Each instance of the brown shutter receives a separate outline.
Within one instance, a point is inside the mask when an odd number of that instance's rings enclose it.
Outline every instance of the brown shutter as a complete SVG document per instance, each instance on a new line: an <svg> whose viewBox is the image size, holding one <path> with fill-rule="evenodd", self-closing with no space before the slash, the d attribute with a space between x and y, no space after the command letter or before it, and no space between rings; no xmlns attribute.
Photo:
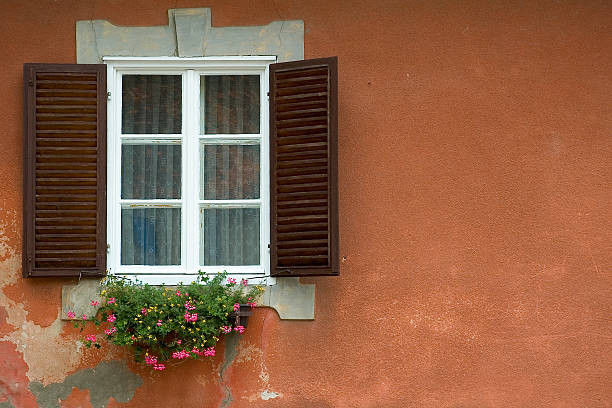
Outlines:
<svg viewBox="0 0 612 408"><path fill-rule="evenodd" d="M338 234L337 147L337 57L327 58L275 64L270 65L270 130L271 220L271 276L337 275L339 271Z"/></svg>
<svg viewBox="0 0 612 408"><path fill-rule="evenodd" d="M23 277L48 276L100 276L105 273L106 265L106 65L50 64L29 64L24 64L24 152Z"/></svg>

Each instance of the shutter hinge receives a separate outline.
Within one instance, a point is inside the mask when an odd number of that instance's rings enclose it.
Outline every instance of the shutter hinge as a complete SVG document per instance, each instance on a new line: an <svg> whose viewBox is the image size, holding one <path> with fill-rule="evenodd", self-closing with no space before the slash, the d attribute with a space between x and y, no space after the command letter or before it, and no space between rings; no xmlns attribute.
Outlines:
<svg viewBox="0 0 612 408"><path fill-rule="evenodd" d="M109 100L110 102L111 98L111 92L109 92L111 91L107 92L107 100Z"/></svg>
<svg viewBox="0 0 612 408"><path fill-rule="evenodd" d="M34 80L29 80L28 83L29 86L34 86L35 83Z"/></svg>
<svg viewBox="0 0 612 408"><path fill-rule="evenodd" d="M110 244L107 244L107 254L110 253Z"/></svg>

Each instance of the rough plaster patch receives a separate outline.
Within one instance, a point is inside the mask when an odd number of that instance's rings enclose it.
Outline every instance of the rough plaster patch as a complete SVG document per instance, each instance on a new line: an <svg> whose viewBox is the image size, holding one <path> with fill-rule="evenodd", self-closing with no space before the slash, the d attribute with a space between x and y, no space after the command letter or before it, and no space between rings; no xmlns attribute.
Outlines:
<svg viewBox="0 0 612 408"><path fill-rule="evenodd" d="M481 341L480 336L480 329L471 322L466 316L485 309L488 302L483 295L477 293L473 293L469 296L459 295L449 290L443 290L438 293L433 294L424 302L414 299L410 307L406 308L411 312L400 318L406 319L413 329L424 328L442 336L453 337L474 345Z"/></svg>
<svg viewBox="0 0 612 408"><path fill-rule="evenodd" d="M119 361L101 362L95 368L83 369L67 377L64 381L47 385L36 382L30 383L30 389L36 396L40 408L60 408L59 401L65 399L72 393L73 387L83 390L88 389L93 408L106 408L109 398L113 398L117 401L123 403L129 402L133 397L135 390L143 384L142 378L128 370L124 362Z"/></svg>
<svg viewBox="0 0 612 408"><path fill-rule="evenodd" d="M276 21L264 26L226 27L211 27L211 8L193 8L189 9L168 9L169 26L139 27L120 27L103 20L78 21L76 26L77 48L77 63L101 63L104 56L173 56L186 57L232 55L276 55L279 62L301 60L304 56L304 23L300 20Z"/></svg>

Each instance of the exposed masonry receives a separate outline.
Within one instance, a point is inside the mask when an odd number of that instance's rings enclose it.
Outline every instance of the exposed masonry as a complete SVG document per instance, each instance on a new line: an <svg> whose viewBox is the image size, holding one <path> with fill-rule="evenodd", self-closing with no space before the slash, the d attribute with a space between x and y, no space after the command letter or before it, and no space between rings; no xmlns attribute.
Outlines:
<svg viewBox="0 0 612 408"><path fill-rule="evenodd" d="M45 386L38 382L31 382L29 388L36 397L39 408L60 408L59 401L67 398L72 392L74 387L84 390L89 389L90 401L93 408L106 408L110 397L114 398L117 402L124 403L130 401L133 397L135 390L143 384L142 379L128 369L124 362L116 361L103 362L92 368L80 370L69 376L61 383L55 383Z"/></svg>
<svg viewBox="0 0 612 408"><path fill-rule="evenodd" d="M141 27L124 27L116 26L105 20L78 21L76 25L77 63L101 63L104 56L135 56L148 57L171 56L185 57L251 55L275 55L278 62L300 60L304 59L304 22L300 20L275 21L265 26L223 27L211 27L211 8L168 9L169 24L165 26ZM259 305L275 308L281 319L313 320L314 314L315 284L301 284L298 278L277 278L277 285L267 287ZM97 282L82 283L76 286L72 285L64 286L62 297L62 317L66 319L67 310L73 310L79 315L84 314L91 315L94 311L88 304L97 291Z"/></svg>
<svg viewBox="0 0 612 408"><path fill-rule="evenodd" d="M192 8L188 9L168 9L169 26L137 27L124 27L116 26L105 20L78 21L76 25L77 55L77 63L101 63L104 56L140 56L145 57L172 56L179 57L253 55L276 55L279 62L299 60L304 59L304 22L299 20L276 21L264 26L226 27L211 27L211 10L207 8Z"/></svg>

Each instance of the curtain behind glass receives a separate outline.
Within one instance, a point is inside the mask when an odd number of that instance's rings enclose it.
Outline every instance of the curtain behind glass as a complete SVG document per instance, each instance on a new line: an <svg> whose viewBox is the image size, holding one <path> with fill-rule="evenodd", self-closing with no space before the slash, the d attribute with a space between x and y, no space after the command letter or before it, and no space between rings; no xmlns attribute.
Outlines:
<svg viewBox="0 0 612 408"><path fill-rule="evenodd" d="M180 134L182 125L182 77L178 75L124 75L122 79L122 134ZM177 265L181 263L181 208L135 208L126 207L121 210L121 265ZM181 199L181 144L142 144L127 144L122 146L121 175L121 199Z"/></svg>
<svg viewBox="0 0 612 408"><path fill-rule="evenodd" d="M203 134L258 134L260 130L260 77L256 75L203 75L200 82L200 92L202 103L200 110L200 129ZM260 208L200 208L200 265L260 265ZM210 200L224 200L255 199L260 197L260 145L224 145L202 144L200 148L200 198Z"/></svg>
<svg viewBox="0 0 612 408"><path fill-rule="evenodd" d="M181 208L123 208L121 212L121 265L181 265Z"/></svg>
<svg viewBox="0 0 612 408"><path fill-rule="evenodd" d="M182 77L178 75L123 75L122 80L122 134L180 134L182 122Z"/></svg>
<svg viewBox="0 0 612 408"><path fill-rule="evenodd" d="M201 77L201 98L204 103L201 107L201 128L205 134L259 134L260 118L260 77L256 75L206 75Z"/></svg>
<svg viewBox="0 0 612 408"><path fill-rule="evenodd" d="M260 208L231 208L229 209L200 209L200 265L260 265L260 236L259 232L260 218Z"/></svg>
<svg viewBox="0 0 612 408"><path fill-rule="evenodd" d="M260 197L260 145L228 145L202 144L200 148L200 199L211 200L256 199Z"/></svg>

